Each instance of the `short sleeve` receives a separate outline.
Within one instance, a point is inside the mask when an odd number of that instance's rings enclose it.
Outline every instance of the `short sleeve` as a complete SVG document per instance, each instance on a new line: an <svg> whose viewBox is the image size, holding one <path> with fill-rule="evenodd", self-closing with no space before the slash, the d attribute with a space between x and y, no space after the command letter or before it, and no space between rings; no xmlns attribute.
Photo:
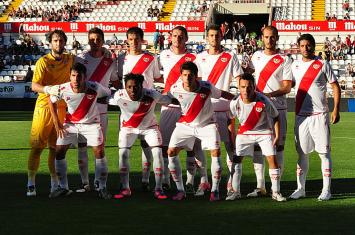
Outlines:
<svg viewBox="0 0 355 235"><path fill-rule="evenodd" d="M36 62L35 67L37 68L35 68L32 82L38 83L42 85L44 85L42 82L45 76L46 70L46 64L44 58L42 57Z"/></svg>
<svg viewBox="0 0 355 235"><path fill-rule="evenodd" d="M233 66L232 69L232 74L234 78L239 76L243 74L243 71L240 64L236 53L233 53L232 62L233 63L232 66Z"/></svg>
<svg viewBox="0 0 355 235"><path fill-rule="evenodd" d="M337 81L337 77L336 77L332 68L331 67L331 66L328 61L325 61L323 67L323 71L326 77L326 78L329 83L333 83Z"/></svg>
<svg viewBox="0 0 355 235"><path fill-rule="evenodd" d="M293 80L291 67L292 65L292 61L290 57L286 56L283 64L283 73L282 80L292 81Z"/></svg>

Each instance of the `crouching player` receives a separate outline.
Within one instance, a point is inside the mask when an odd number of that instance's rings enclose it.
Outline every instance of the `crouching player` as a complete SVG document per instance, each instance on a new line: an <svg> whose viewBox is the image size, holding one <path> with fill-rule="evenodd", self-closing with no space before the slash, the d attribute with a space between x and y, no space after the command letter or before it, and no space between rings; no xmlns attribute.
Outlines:
<svg viewBox="0 0 355 235"><path fill-rule="evenodd" d="M243 74L240 78L239 82L240 96L232 101L231 100L230 107L232 114L238 118L240 123L236 138L236 154L233 160L232 174L232 184L234 192L227 197L226 200L234 200L241 197L240 188L240 184L242 173L242 161L243 157L248 155L253 156L254 146L256 143L260 146L263 155L266 156L269 166L269 173L272 185L272 199L278 201L287 201L280 193L280 170L277 163L275 155L275 146L279 138L280 127L279 120L278 111L269 99L261 93L255 91L255 82L254 77L250 74ZM272 118L275 124L273 128L270 122Z"/></svg>
<svg viewBox="0 0 355 235"><path fill-rule="evenodd" d="M110 90L96 82L86 81L86 68L83 64L75 63L71 69L70 76L70 82L61 85L59 96L50 96L50 109L58 138L57 140L55 162L56 173L59 179L59 187L48 196L54 198L71 194L72 190L69 190L67 176L67 163L65 157L67 150L72 143L77 144L79 138L86 140L88 146L92 146L96 161L95 178L99 179L99 190L98 197L109 200L111 196L106 189L106 184L108 172L107 161L104 154L102 130L100 124L100 114L96 106L96 102L97 98L105 97L111 94ZM63 99L67 104L68 108L63 126L58 120L56 102Z"/></svg>
<svg viewBox="0 0 355 235"><path fill-rule="evenodd" d="M145 140L150 147L153 157L153 165L156 185L154 195L158 199L165 199L167 198L162 189L163 168L164 168L161 148L162 142L161 134L158 125L154 112L156 103L169 104L173 101L169 96L164 95L164 96L157 91L143 88L144 77L140 74L130 73L124 76L125 88L117 91L109 101L109 105L116 105L120 107L121 111L120 121L121 120L118 144L119 146L119 166L121 186L120 192L113 197L119 199L131 196L131 192L129 184L129 175L130 167L129 160L131 148L137 138Z"/></svg>
<svg viewBox="0 0 355 235"><path fill-rule="evenodd" d="M221 175L220 140L220 136L217 127L213 107L211 102L211 98L217 99L222 97L229 100L233 99L234 95L216 88L208 81L197 81L198 67L192 62L186 62L181 66L180 73L180 79L171 87L170 92L180 103L182 111L182 115L178 121L171 137L168 150L169 167L172 177L176 184L178 192L173 198L173 200L181 200L185 198L185 192L182 179L182 175L180 163L178 155L181 149L185 148L191 151L194 145L196 139L201 140L202 149L208 149L211 153L211 163L212 185L210 201L216 201L220 199L219 192L219 186Z"/></svg>

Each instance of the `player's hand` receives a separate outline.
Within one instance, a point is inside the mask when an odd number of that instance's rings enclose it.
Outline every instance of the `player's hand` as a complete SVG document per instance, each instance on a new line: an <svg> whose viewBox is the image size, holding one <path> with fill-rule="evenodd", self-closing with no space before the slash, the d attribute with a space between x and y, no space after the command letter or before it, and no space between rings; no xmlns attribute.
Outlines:
<svg viewBox="0 0 355 235"><path fill-rule="evenodd" d="M331 115L331 123L334 124L338 123L340 120L340 115L338 111L333 111Z"/></svg>
<svg viewBox="0 0 355 235"><path fill-rule="evenodd" d="M273 146L277 147L277 145L279 138L280 137L276 136L273 141Z"/></svg>
<svg viewBox="0 0 355 235"><path fill-rule="evenodd" d="M44 86L43 90L45 94L49 95L58 96L59 96L60 92L60 85L54 85L52 86Z"/></svg>
<svg viewBox="0 0 355 235"><path fill-rule="evenodd" d="M63 127L62 125L57 125L59 126L55 126L55 127L57 134L57 138L64 138L64 137L67 133L67 132Z"/></svg>

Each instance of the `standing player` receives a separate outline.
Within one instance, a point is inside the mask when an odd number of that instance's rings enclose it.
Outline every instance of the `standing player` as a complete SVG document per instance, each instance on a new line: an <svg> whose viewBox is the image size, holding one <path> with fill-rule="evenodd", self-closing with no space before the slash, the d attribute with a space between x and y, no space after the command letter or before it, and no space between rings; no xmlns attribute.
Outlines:
<svg viewBox="0 0 355 235"><path fill-rule="evenodd" d="M295 82L296 94L296 104L295 137L296 147L299 157L297 167L297 181L298 189L289 197L293 199L298 199L305 196L305 184L309 166L309 154L315 150L321 159L321 166L323 178L323 188L318 200L322 201L331 199L331 192L330 188L331 184L332 164L330 153L330 132L327 99L326 95L327 89L327 82L329 82L333 90L334 108L331 117L331 123L336 124L340 119L339 111L340 97L340 88L337 79L332 70L330 64L326 61L316 59L315 52L315 41L312 35L303 33L297 41L302 55L302 59L295 61L292 65L292 71Z"/></svg>
<svg viewBox="0 0 355 235"><path fill-rule="evenodd" d="M188 31L182 26L177 26L171 31L172 39L172 44L170 48L161 52L160 57L160 63L163 68L164 74L163 73L165 85L164 93L169 92L171 87L179 78L181 65L185 62L189 61L193 62L196 58L196 54L188 53L185 45L188 39ZM167 153L169 142L177 121L178 121L181 115L181 109L179 105L170 104L169 106L162 106L160 118L160 127L162 132L163 146L164 172L163 187L166 189L170 188L170 173L168 167L168 157ZM187 193L194 193L194 178L196 167L195 152L201 177L201 181L197 192L199 195L203 195L205 190L210 189L210 185L208 179L206 165L206 160L198 140L194 146L194 151L187 151L186 166L187 172L186 189Z"/></svg>
<svg viewBox="0 0 355 235"><path fill-rule="evenodd" d="M58 180L56 175L54 163L55 161L55 150L57 135L52 121L48 104L48 95L59 95L59 84L67 82L70 76L70 68L73 63L73 56L69 54L64 53L67 40L67 37L62 30L55 30L49 33L48 39L51 46L51 52L48 54L42 57L37 61L32 82L32 90L39 93L34 112L30 138L31 151L30 152L28 162L28 173L27 196L36 196L35 177L39 167L40 160L40 156L44 148L48 145L49 149L48 161L48 165L51 178L51 191L53 191L57 188ZM64 102L58 102L58 109L59 121L63 122L66 111L66 106Z"/></svg>
<svg viewBox="0 0 355 235"><path fill-rule="evenodd" d="M65 157L67 151L71 144L77 143L79 138L85 139L88 145L92 146L96 161L95 177L99 182L99 197L105 199L110 199L111 195L106 191L106 184L108 171L107 166L107 161L105 157L103 143L103 135L100 123L100 114L97 108L96 99L110 95L110 89L92 81L86 81L86 69L84 65L76 62L71 69L70 78L70 82L61 85L59 96L50 96L51 103L55 103L62 99L68 104L68 109L63 126L58 120L57 109L55 104L50 104L52 118L58 135L56 150L56 157L55 166L59 182L59 187L48 196L54 198L61 196L68 196L71 192L68 187L67 172L67 163Z"/></svg>
<svg viewBox="0 0 355 235"><path fill-rule="evenodd" d="M276 152L277 163L281 170L280 175L282 176L284 165L284 148L287 131L287 105L286 94L290 92L292 85L291 60L288 56L280 54L276 48L276 44L279 38L277 29L273 26L266 26L262 32L262 39L264 46L264 50L261 50L254 53L252 57L249 69L255 71L256 85L256 90L269 97L279 112L280 128L280 137L276 146L277 154ZM256 144L253 159L255 172L257 180L257 188L246 196L250 197L256 197L266 195L264 169L264 159L261 154L260 147Z"/></svg>
<svg viewBox="0 0 355 235"><path fill-rule="evenodd" d="M116 89L119 85L119 80L117 70L120 75L122 72L118 71L116 61L112 60L110 53L105 54L106 49L103 48L104 40L104 34L102 30L96 27L89 30L88 35L88 42L90 46L90 50L82 53L76 57L76 61L82 64L84 64L87 70L87 79L90 81L95 81L108 88L110 81ZM76 191L78 192L85 192L90 190L88 168L88 159L86 143L79 140L78 147L78 159L79 169L82 181L81 188ZM106 133L108 121L107 112L107 106L106 97L97 100L97 107L100 113L100 119L102 130L103 130L104 140L106 139ZM98 189L98 181L96 178L94 183L95 189Z"/></svg>
<svg viewBox="0 0 355 235"><path fill-rule="evenodd" d="M221 46L222 32L219 26L215 25L210 25L207 30L207 40L209 44L209 49L197 55L196 62L199 69L199 77L201 77L203 81L208 81L215 86L215 87L224 91L229 91L231 80L240 76L243 72L241 68L236 53L224 51ZM218 126L219 133L222 141L224 142L227 154L227 164L230 171L231 161L234 152L234 140L235 136L234 129L234 119L231 120L228 114L229 108L229 101L223 98L212 99L213 106ZM229 192L231 188L230 180L229 179L227 188Z"/></svg>
<svg viewBox="0 0 355 235"><path fill-rule="evenodd" d="M234 96L227 92L217 89L209 82L197 80L198 68L193 62L185 62L181 67L181 75L179 80L170 88L170 93L181 103L182 115L178 121L171 137L168 150L169 162L169 167L172 177L176 184L178 192L173 198L173 200L181 200L185 198L185 192L182 180L182 176L180 163L178 155L182 148L186 148L191 151L194 145L196 139L201 140L202 149L208 149L211 153L211 163L212 185L210 201L215 201L220 200L219 189L219 183L221 178L220 145L220 138L215 120L211 98L218 98L222 97L226 99L231 100Z"/></svg>
<svg viewBox="0 0 355 235"><path fill-rule="evenodd" d="M144 38L144 33L142 29L138 27L133 27L128 29L126 33L127 39L127 43L129 47L128 51L124 58L123 69L123 75L130 73L143 75L144 77L143 87L149 89L153 88L153 81L160 81L161 76L158 61L156 57L150 53L142 51L142 45ZM149 145L143 140L141 141L142 151L142 187L143 191L149 191L149 179L150 169L152 154Z"/></svg>
<svg viewBox="0 0 355 235"><path fill-rule="evenodd" d="M258 144L267 160L269 165L269 173L272 185L272 199L278 201L287 201L280 193L280 170L278 167L275 155L275 146L279 137L279 115L277 110L273 104L267 97L260 93L255 91L255 84L254 77L250 74L243 74L239 80L239 84L240 96L229 104L232 114L238 118L240 122L236 139L236 155L233 160L232 175L233 194L227 195L226 200L233 200L241 198L240 189L240 184L242 173L242 161L243 157L248 155L253 156L254 144ZM269 122L270 118L274 120L274 126ZM273 127L275 132L273 134Z"/></svg>
<svg viewBox="0 0 355 235"><path fill-rule="evenodd" d="M119 143L119 166L121 185L120 193L114 196L117 199L131 196L131 192L129 184L129 176L130 166L129 161L131 148L137 138L144 139L151 149L153 159L155 178L156 183L154 196L158 199L166 199L167 197L162 190L163 164L161 145L161 136L154 112L156 103L169 104L172 100L170 97L161 95L158 91L143 88L144 77L142 75L130 73L124 76L125 85L125 89L118 90L110 100L110 104L119 106L121 110L121 121L118 145Z"/></svg>

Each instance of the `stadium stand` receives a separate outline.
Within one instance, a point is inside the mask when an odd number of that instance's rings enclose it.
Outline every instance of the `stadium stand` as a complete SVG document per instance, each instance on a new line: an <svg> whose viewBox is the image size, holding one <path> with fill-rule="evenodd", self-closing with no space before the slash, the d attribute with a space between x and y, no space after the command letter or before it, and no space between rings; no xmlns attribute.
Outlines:
<svg viewBox="0 0 355 235"><path fill-rule="evenodd" d="M274 20L311 20L312 18L312 0L271 0L270 3L274 8Z"/></svg>
<svg viewBox="0 0 355 235"><path fill-rule="evenodd" d="M355 18L355 11L354 13L355 2L354 0L338 1L329 0L325 0L325 12L329 14L331 16L336 15L336 16L338 20L345 19L344 17L348 14L349 19L348 17L347 19L354 20Z"/></svg>

